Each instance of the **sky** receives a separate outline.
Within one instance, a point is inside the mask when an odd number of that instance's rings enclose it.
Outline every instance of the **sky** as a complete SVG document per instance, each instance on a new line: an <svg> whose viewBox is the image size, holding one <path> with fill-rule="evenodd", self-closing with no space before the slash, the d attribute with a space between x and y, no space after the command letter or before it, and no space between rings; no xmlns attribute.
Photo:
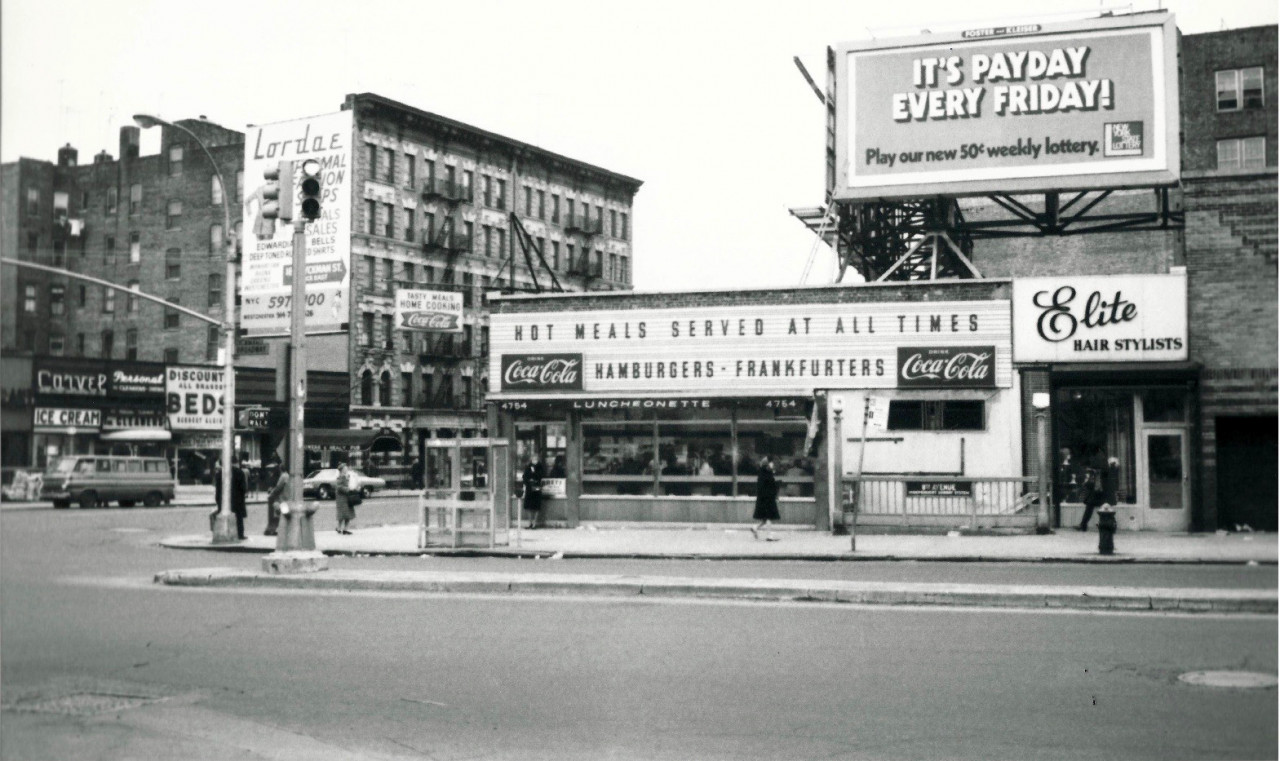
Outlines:
<svg viewBox="0 0 1280 761"><path fill-rule="evenodd" d="M118 131L138 112L173 120L201 116L233 129L338 110L347 93L371 92L642 180L633 208L633 280L640 291L799 285L812 256L809 284L833 281L835 258L787 209L821 204L824 190L824 108L792 61L796 56L825 90L826 47L842 42L1025 20L1063 21L1099 13L1169 9L1185 34L1277 23L1276 0L1149 0L1102 4L1081 0L862 1L552 0L529 2L490 0L364 0L360 3L289 0L5 0L0 7L0 161L26 157L54 161L58 147L71 142L85 163L102 149L118 155ZM158 151L158 130L143 131L143 155Z"/></svg>

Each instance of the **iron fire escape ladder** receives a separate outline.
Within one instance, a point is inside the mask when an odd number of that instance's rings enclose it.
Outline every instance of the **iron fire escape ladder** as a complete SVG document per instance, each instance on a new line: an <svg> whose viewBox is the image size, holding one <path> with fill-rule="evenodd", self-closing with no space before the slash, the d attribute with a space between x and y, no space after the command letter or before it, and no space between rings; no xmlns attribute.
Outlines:
<svg viewBox="0 0 1280 761"><path fill-rule="evenodd" d="M563 288L556 277L553 269L548 265L543 252L524 227L520 219L514 212L509 212L513 232L519 243L534 286L535 292L542 292L542 288L538 280L537 268L530 254L531 249L536 256L538 262L551 278L554 292L562 292ZM513 249L510 259L511 269L511 287L514 288L514 280L515 268L514 257L515 253Z"/></svg>

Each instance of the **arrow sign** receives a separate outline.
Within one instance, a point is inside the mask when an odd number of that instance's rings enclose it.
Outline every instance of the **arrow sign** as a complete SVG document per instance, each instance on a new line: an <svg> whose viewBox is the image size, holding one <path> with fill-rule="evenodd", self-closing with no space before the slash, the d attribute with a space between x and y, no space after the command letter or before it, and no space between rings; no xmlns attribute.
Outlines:
<svg viewBox="0 0 1280 761"><path fill-rule="evenodd" d="M329 282L340 282L344 280L347 271L344 262L339 260L306 264L306 283L311 284ZM283 269L283 285L292 285L292 265L285 265Z"/></svg>

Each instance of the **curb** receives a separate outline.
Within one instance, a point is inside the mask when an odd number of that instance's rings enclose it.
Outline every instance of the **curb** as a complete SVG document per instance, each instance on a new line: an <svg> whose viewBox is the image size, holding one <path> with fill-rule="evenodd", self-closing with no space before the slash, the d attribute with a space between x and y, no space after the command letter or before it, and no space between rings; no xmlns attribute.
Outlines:
<svg viewBox="0 0 1280 761"><path fill-rule="evenodd" d="M783 601L891 606L932 606L1146 612L1277 614L1277 594L1247 590L1111 588L1107 587L1022 586L824 581L791 583L768 580L630 576L366 571L358 572L327 571L313 574L277 575L221 568L162 571L153 578L156 584L181 587L237 587L350 591L375 591L515 595L558 595L741 600L769 602Z"/></svg>
<svg viewBox="0 0 1280 761"><path fill-rule="evenodd" d="M963 563L1086 564L1116 565L1121 564L1184 565L1278 565L1276 560L1204 558L1173 558L1143 557L1121 554L1107 556L1091 555L1000 556L984 555L912 555L860 553L779 553L757 554L630 552L610 552L543 549L501 548L496 549L431 547L425 549L385 550L362 548L325 548L320 551L331 557L413 557L428 556L474 558L556 559L599 560L605 559L626 560L808 561L813 562L928 562ZM201 537L172 537L159 541L162 547L181 550L204 550L232 553L265 554L274 551L274 547L259 547L241 543L214 544Z"/></svg>

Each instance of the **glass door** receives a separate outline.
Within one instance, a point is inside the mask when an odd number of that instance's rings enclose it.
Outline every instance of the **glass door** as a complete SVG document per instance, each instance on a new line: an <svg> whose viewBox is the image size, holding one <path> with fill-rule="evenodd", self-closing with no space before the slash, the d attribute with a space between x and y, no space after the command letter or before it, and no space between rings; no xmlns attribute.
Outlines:
<svg viewBox="0 0 1280 761"><path fill-rule="evenodd" d="M1141 483L1145 490L1143 527L1151 530L1184 531L1189 529L1189 486L1187 436L1185 429L1147 429L1143 433L1143 477Z"/></svg>

